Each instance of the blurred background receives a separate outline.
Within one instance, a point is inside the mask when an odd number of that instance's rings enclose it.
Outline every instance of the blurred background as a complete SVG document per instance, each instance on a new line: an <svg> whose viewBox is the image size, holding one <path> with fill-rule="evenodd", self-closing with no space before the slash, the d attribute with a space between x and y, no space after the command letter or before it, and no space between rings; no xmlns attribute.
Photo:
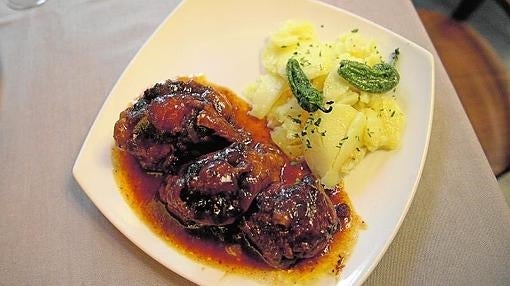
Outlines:
<svg viewBox="0 0 510 286"><path fill-rule="evenodd" d="M510 205L510 0L413 0L426 29L449 75L477 135L508 204Z"/></svg>

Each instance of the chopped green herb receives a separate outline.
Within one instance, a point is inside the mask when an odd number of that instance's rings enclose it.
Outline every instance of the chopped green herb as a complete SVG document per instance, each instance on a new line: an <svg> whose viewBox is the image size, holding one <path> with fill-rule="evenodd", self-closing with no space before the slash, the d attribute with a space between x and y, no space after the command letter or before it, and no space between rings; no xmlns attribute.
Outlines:
<svg viewBox="0 0 510 286"><path fill-rule="evenodd" d="M299 62L303 67L308 66L312 65L311 64L309 60L304 57L301 57L299 61Z"/></svg>
<svg viewBox="0 0 510 286"><path fill-rule="evenodd" d="M311 143L309 139L306 139L306 147L308 148L312 148Z"/></svg>
<svg viewBox="0 0 510 286"><path fill-rule="evenodd" d="M356 33L360 30L358 28L354 28L356 29L351 30L351 33Z"/></svg>
<svg viewBox="0 0 510 286"><path fill-rule="evenodd" d="M342 147L344 142L350 137L346 136L345 137L341 139L336 147L339 148L341 148Z"/></svg>
<svg viewBox="0 0 510 286"><path fill-rule="evenodd" d="M391 117L394 117L395 113L395 110L393 110L392 114L391 112Z"/></svg>
<svg viewBox="0 0 510 286"><path fill-rule="evenodd" d="M301 124L302 123L300 119L292 117L290 115L288 116L294 123Z"/></svg>
<svg viewBox="0 0 510 286"><path fill-rule="evenodd" d="M318 118L314 123L315 126L319 127L321 122L321 118Z"/></svg>

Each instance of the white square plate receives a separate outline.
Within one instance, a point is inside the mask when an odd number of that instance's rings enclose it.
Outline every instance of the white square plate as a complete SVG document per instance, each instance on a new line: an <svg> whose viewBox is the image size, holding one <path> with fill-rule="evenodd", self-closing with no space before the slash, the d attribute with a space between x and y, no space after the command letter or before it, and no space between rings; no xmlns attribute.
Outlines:
<svg viewBox="0 0 510 286"><path fill-rule="evenodd" d="M428 51L384 28L343 10L316 1L302 0L255 0L251 1L225 0L206 1L200 0L183 1L160 26L130 63L110 93L91 128L73 168L73 173L79 184L102 213L126 236L149 255L173 271L194 282L203 285L257 285L255 280L245 277L225 278L224 272L201 264L173 249L156 235L135 214L123 198L117 187L112 171L111 154L113 127L120 113L147 88L158 82L178 76L202 73L211 81L230 88L238 94L263 71L260 65L260 53L270 32L275 30L288 19L307 20L323 28L317 29L321 40L331 40L355 28L366 37L373 38L383 54L389 54L396 48L400 48L399 69L401 76L398 93L407 115L407 124L400 150L390 152L377 152L367 157L345 180L345 185L355 209L368 225L366 230L361 231L357 244L341 275L338 285L357 285L362 283L377 264L397 232L412 200L421 174L428 146L433 110L433 57Z"/></svg>

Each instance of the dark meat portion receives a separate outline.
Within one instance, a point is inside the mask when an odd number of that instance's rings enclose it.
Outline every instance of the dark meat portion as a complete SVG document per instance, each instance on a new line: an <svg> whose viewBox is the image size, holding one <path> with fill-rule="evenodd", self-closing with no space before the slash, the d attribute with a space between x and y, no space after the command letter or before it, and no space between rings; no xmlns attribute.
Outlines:
<svg viewBox="0 0 510 286"><path fill-rule="evenodd" d="M347 203L333 206L328 196L305 166L282 167L290 162L278 148L270 144L253 142L251 135L236 123L236 107L232 106L226 97L216 90L191 79L182 81L168 81L146 90L134 105L123 111L115 125L114 136L117 146L135 157L144 171L164 173L165 179L159 189L157 198L166 206L168 213L178 221L191 233L230 243L239 243L256 252L262 259L275 268L288 268L303 259L313 257L325 251L334 233L348 227L351 214Z"/></svg>
<svg viewBox="0 0 510 286"><path fill-rule="evenodd" d="M165 183L160 189L159 194L160 198L166 205L168 211L186 227L195 228L214 225L218 226L231 224L239 217L248 210L255 196L271 184L280 180L280 173L284 163L284 158L282 154L277 148L263 144L232 143L232 145L222 150L204 156L182 168L178 174L167 176Z"/></svg>
<svg viewBox="0 0 510 286"><path fill-rule="evenodd" d="M240 228L243 233L248 245L254 250L270 265L277 268L289 268L301 259L313 257L324 251L333 235L337 231L339 224L337 213L327 195L313 177L307 176L301 181L292 185L274 184L264 191L258 194L253 203L251 213L247 215L240 224Z"/></svg>
<svg viewBox="0 0 510 286"><path fill-rule="evenodd" d="M150 171L166 172L175 173L181 165L202 155L219 150L235 142L248 141L249 135L246 131L236 126L233 108L225 96L213 89L192 80L184 81L173 81L169 80L163 84L158 84L144 92L143 96L131 107L122 112L119 119L115 124L114 137L118 147L135 156L143 169Z"/></svg>

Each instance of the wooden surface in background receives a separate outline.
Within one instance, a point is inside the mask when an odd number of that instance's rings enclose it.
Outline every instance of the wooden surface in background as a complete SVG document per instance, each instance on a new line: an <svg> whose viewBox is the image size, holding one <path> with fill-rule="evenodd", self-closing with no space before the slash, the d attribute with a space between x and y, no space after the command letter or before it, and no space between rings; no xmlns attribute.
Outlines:
<svg viewBox="0 0 510 286"><path fill-rule="evenodd" d="M492 168L495 174L499 175L510 166L510 76L493 50L484 38L466 24L453 21L446 16L438 13L425 10L418 10L419 14L446 69L470 120Z"/></svg>

